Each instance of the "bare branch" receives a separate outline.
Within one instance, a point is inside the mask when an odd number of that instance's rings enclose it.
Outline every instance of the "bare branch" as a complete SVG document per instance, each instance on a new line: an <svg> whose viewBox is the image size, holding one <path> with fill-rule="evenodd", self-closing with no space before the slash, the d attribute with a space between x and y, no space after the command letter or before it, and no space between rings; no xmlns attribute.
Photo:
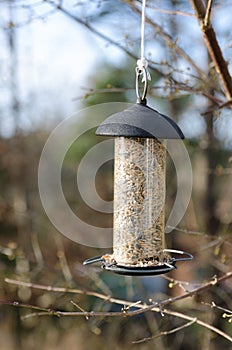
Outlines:
<svg viewBox="0 0 232 350"><path fill-rule="evenodd" d="M88 312L72 312L68 311L68 312L59 311L48 309L49 310L30 314L23 316L23 318L27 318L35 316L51 316L51 315L59 317L71 316L75 316L75 317L79 316L87 318L92 317L114 317L112 316L121 317L127 317L131 316L137 311L136 315L144 313L147 307L146 308L146 304L144 305L135 306L141 308L141 309L129 312L98 312L94 311ZM232 338L227 334L219 329L197 318L189 316L185 314L167 309L163 309L162 312L163 315L169 315L177 317L182 319L189 320L191 324L195 323L221 336L231 342L232 342ZM153 307L151 311L160 313L160 308ZM25 307L22 303L14 306L21 306ZM30 305L26 305L27 309ZM125 300L120 302L126 302Z"/></svg>
<svg viewBox="0 0 232 350"><path fill-rule="evenodd" d="M185 59L194 69L199 75L204 81L206 79L206 75L204 73L195 63L191 58L191 57L186 54L177 44L172 38L169 34L164 32L162 27L147 17L146 16L146 21L154 28L156 32L160 34L167 42L167 44L171 47L176 51L178 55ZM137 7L130 3L129 5L134 11L140 15L141 15L141 10L137 8Z"/></svg>
<svg viewBox="0 0 232 350"><path fill-rule="evenodd" d="M129 88L125 88L108 87L110 88L96 89L92 89L94 88L87 89L87 91L84 95L76 97L75 96L72 100L74 101L82 99L86 99L91 96L98 94L113 93L123 93L127 91L133 90L135 89Z"/></svg>
<svg viewBox="0 0 232 350"><path fill-rule="evenodd" d="M183 84L179 84L179 83L175 81L175 90L186 92L203 95L205 97L210 100L215 104L214 110L221 109L225 107L230 107L231 103L230 101L225 102L212 95L201 89L195 89L192 87L187 86ZM134 88L121 88L109 87L111 88L97 89L87 89L87 92L82 95L83 96L74 97L73 100L87 99L89 97L93 95L107 93L122 93L128 91L134 91ZM167 82L162 85L158 85L152 86L148 89L148 93L152 93L155 89L156 90L162 89L161 90L173 89L173 85L172 85ZM179 94L174 96L181 96L180 92ZM202 115L204 114L206 113L202 113Z"/></svg>
<svg viewBox="0 0 232 350"><path fill-rule="evenodd" d="M202 232L190 230L178 227L175 227L168 225L167 228L175 229L175 230L185 233L189 235L189 234L193 235L202 236L204 235L205 237L205 232Z"/></svg>
<svg viewBox="0 0 232 350"><path fill-rule="evenodd" d="M208 50L210 56L215 66L215 68L222 82L225 92L226 98L231 101L232 97L232 79L228 67L227 63L224 58L220 47L217 40L216 34L210 22L210 14L212 3L213 2L209 0L208 3L207 10L201 0L190 0L190 1L198 19L199 24L202 31L206 46ZM207 12L208 9L208 14Z"/></svg>
<svg viewBox="0 0 232 350"><path fill-rule="evenodd" d="M64 248L63 243L60 236L56 236L55 239L57 247L57 258L58 258L62 273L67 283L70 283L72 280L72 276L68 263L65 252Z"/></svg>
<svg viewBox="0 0 232 350"><path fill-rule="evenodd" d="M232 100L229 100L225 102L220 104L213 108L208 109L208 110L203 113L200 114L203 116L204 116L208 114L210 114L218 110L220 110L226 107L228 108L232 108Z"/></svg>
<svg viewBox="0 0 232 350"><path fill-rule="evenodd" d="M17 22L10 22L6 24L3 27L3 29L7 30L10 28L19 28L24 27L27 25L31 24L32 22L39 21L43 21L47 19L49 17L55 14L56 14L56 9L51 9L53 10L48 11L41 15L42 14L38 15L34 14L32 16L25 20Z"/></svg>
<svg viewBox="0 0 232 350"><path fill-rule="evenodd" d="M156 338L167 335L172 334L190 326L194 323L196 323L197 319L198 318L194 318L194 319L178 327L172 329L168 331L163 331L158 334L157 334L153 336L144 338L140 340L134 341L131 343L136 344L142 343L144 342L155 339Z"/></svg>
<svg viewBox="0 0 232 350"><path fill-rule="evenodd" d="M160 302L155 302L150 305L140 304L135 306L144 310L136 310L127 312L127 316L131 316L139 314L143 312L151 310L155 308L160 312L160 308L183 299L190 297L199 293L213 286L218 285L228 279L232 278L232 271L225 273L222 277L217 278L216 276L210 281L201 285L190 291L186 291L186 292L178 296L166 299ZM65 292L93 296L113 303L125 305L131 305L131 302L125 302L119 299L114 298L100 293L89 291L84 291L79 289L75 289L59 287L55 287L36 284L6 278L5 282L12 284L19 285L32 288L49 291L58 292ZM122 313L115 313L115 316L122 316Z"/></svg>
<svg viewBox="0 0 232 350"><path fill-rule="evenodd" d="M108 43L120 49L126 53L129 56L136 60L137 60L138 57L121 44L98 30L92 26L87 22L75 15L70 12L61 5L57 6L52 0L44 0L45 2L49 4L54 8L58 10L65 15L74 21L82 25L89 30L94 34ZM149 66L153 71L162 76L162 75L165 76L166 75L154 67Z"/></svg>
<svg viewBox="0 0 232 350"><path fill-rule="evenodd" d="M72 301L70 301L72 305L73 305L78 309L83 312L85 312L85 310L75 302L71 300ZM90 318L86 317L86 321L87 320Z"/></svg>
<svg viewBox="0 0 232 350"><path fill-rule="evenodd" d="M224 338L231 342L232 342L232 337L231 337L227 334L219 329L198 319L189 316L175 311L172 311L164 309L163 311L165 314L169 314L173 316L179 317L183 319L189 320L191 322L195 323L204 327L220 335Z"/></svg>
<svg viewBox="0 0 232 350"><path fill-rule="evenodd" d="M150 3L149 4L148 2L147 7L152 9L158 12L172 15L178 15L191 17L195 17L195 15L190 13L180 11L176 11L164 9L158 8ZM137 0L137 2L141 4L142 2L141 0Z"/></svg>
<svg viewBox="0 0 232 350"><path fill-rule="evenodd" d="M45 308L33 305L26 304L15 301L12 301L14 302L0 300L0 304L4 305L8 305L17 307L21 307L25 309L29 309L36 310L42 312L47 315L52 315L59 316L59 312L57 312L54 310L47 308ZM38 312L33 314L36 315L40 313Z"/></svg>
<svg viewBox="0 0 232 350"><path fill-rule="evenodd" d="M215 308L224 312L224 314L222 316L223 318L230 317L232 318L232 310L227 309L218 305L216 305L213 301L211 304L203 302L200 303L207 306L209 306L211 308Z"/></svg>
<svg viewBox="0 0 232 350"><path fill-rule="evenodd" d="M76 316L74 317L81 316L86 318L93 317L114 317L112 316L121 317L127 317L131 316L137 311L136 315L144 313L146 309L146 305L137 305L135 306L141 309L128 312L121 311L123 312L98 312L94 311L86 312L57 311L49 309L47 313L43 311L35 313L30 314L23 316L24 319L35 316L51 316L51 315L60 317L69 316ZM195 323L221 336L231 342L232 342L232 338L227 334L221 330L205 322L198 319L199 318L189 316L185 314L179 312L166 309L162 309L162 314L174 316L182 319L191 321L185 326L188 327L194 323ZM160 313L160 308L153 307L151 311ZM182 326L175 330L176 332L182 328L186 328ZM15 306L26 306L19 304ZM121 301L124 302L126 301ZM161 334L164 335L166 334Z"/></svg>
<svg viewBox="0 0 232 350"><path fill-rule="evenodd" d="M72 312L53 310L25 304L21 304L17 302L12 302L0 301L4 304L34 309L39 312L26 315L26 318L36 316L53 315L58 317L73 316L77 317L79 316L87 318L90 317L130 317L150 311L170 315L184 319L204 327L218 334L232 343L232 337L215 327L203 321L179 312L162 308L169 304L197 294L232 277L232 272L228 272L223 276L219 278L214 277L214 279L189 292L186 292L182 295L164 300L164 301L152 303L151 305L138 303L132 303L129 301L117 299L95 292L87 292L77 289L73 289L40 285L31 283L8 279L4 280L9 283L43 290L75 293L95 296L101 299L124 306L121 312L111 312L83 311L78 312L76 311ZM132 306L136 308L136 310L129 310Z"/></svg>
<svg viewBox="0 0 232 350"><path fill-rule="evenodd" d="M17 285L46 291L51 292L67 293L78 294L84 295L93 296L97 298L105 300L109 300L110 302L114 302L110 296L104 295L100 293L89 291L84 291L80 289L69 288L63 287L54 287L47 285L36 284L28 282L20 281L7 278L5 278L5 282L8 283Z"/></svg>
<svg viewBox="0 0 232 350"><path fill-rule="evenodd" d="M138 59L137 55L133 53L120 43L114 40L110 37L99 31L87 22L75 15L70 12L65 8L61 5L57 6L58 5L51 0L46 0L46 3L50 4L54 8L58 10L65 15L74 21L82 25L89 30L94 34L102 39L111 45L115 46L123 51L129 56L136 60ZM150 23L155 29L158 32L167 40L168 44L172 46L180 56L182 56L195 70L199 75L202 80L207 79L204 73L186 53L181 49L177 45L168 34L163 32L162 28L149 19L146 20ZM160 76L167 77L167 74L158 69L151 64L149 64L149 68ZM131 4L127 4L134 9L140 14L140 10ZM173 82L179 84L172 77Z"/></svg>

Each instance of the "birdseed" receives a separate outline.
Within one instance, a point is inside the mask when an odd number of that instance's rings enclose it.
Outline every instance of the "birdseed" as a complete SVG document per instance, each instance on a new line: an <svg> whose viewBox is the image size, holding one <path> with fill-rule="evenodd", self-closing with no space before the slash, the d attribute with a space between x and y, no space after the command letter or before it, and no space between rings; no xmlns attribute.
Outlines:
<svg viewBox="0 0 232 350"><path fill-rule="evenodd" d="M109 262L114 262L118 265L143 267L160 265L171 260L169 255L163 251L165 245L164 240L164 222L165 186L166 152L164 144L158 140L153 138L142 138L116 137L115 142L114 190L114 224L113 253L110 257Z"/></svg>

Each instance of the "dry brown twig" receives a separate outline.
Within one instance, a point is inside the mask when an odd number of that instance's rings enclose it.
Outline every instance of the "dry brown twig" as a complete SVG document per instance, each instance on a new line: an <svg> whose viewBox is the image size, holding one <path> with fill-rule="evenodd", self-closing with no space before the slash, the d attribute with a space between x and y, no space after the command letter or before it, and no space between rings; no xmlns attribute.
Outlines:
<svg viewBox="0 0 232 350"><path fill-rule="evenodd" d="M131 343L135 344L139 344L156 338L167 335L175 333L185 328L189 327L197 321L197 318L194 318L194 319L180 326L167 331L163 331L153 336L144 338L137 341L134 341Z"/></svg>
<svg viewBox="0 0 232 350"><path fill-rule="evenodd" d="M207 96L207 92L201 91L197 92L212 100L216 105L213 109L213 111L226 107L231 107L232 95L232 80L225 60L222 54L222 52L217 40L215 33L210 21L211 10L213 1L209 0L206 9L200 0L190 0L192 6L195 10L196 15L190 15L197 18L204 35L206 45L223 85L227 101L218 100L212 96ZM51 0L46 0L46 3L50 5L54 10L58 10L69 18L82 25L92 32L92 33L101 38L109 44L117 47L134 59L137 59L137 55L132 52L122 44L96 29L87 22L67 10L62 3L58 4ZM204 72L184 50L179 47L169 34L164 32L161 26L160 26L151 19L147 18L147 21L154 29L178 55L184 59L197 73L202 81L206 81L207 77ZM166 79L167 74L161 70L157 69L154 65L150 64L149 68ZM130 2L126 4L141 16L141 11L134 3ZM191 14L175 12L171 15L179 14L188 16ZM178 82L173 80L175 87L178 87ZM188 90L193 91L193 87L189 87Z"/></svg>
<svg viewBox="0 0 232 350"><path fill-rule="evenodd" d="M149 305L139 301L135 303L125 300L117 299L100 293L89 291L84 291L80 289L76 289L60 287L55 287L10 279L6 278L4 282L17 285L46 291L79 294L91 296L113 303L123 305L122 311L116 312L83 311L85 310L71 312L47 309L36 306L18 303L19 302L12 302L0 301L4 304L36 310L36 312L23 316L27 318L35 316L49 316L51 315L59 317L72 316L81 316L86 318L93 317L130 317L150 311L161 313L161 315L170 315L189 321L189 322L184 325L170 331L165 332L174 332L189 326L194 323L206 328L211 331L216 333L231 342L232 342L232 337L219 329L197 318L175 311L164 308L166 306L186 298L195 296L205 290L221 283L232 277L232 270L219 278L216 277L212 280L199 286L191 291L187 291L181 295L166 299L160 302L154 302ZM170 334L162 331L161 335ZM137 309L133 310L130 310L132 307Z"/></svg>
<svg viewBox="0 0 232 350"><path fill-rule="evenodd" d="M211 304L203 302L200 303L207 306L209 306L211 308L215 308L219 310L224 312L222 316L224 318L229 318L229 322L232 322L232 310L227 309L218 305L213 302Z"/></svg>
<svg viewBox="0 0 232 350"><path fill-rule="evenodd" d="M156 23L152 20L150 18L146 17L146 22L153 27L156 32L166 41L168 46L172 47L180 57L181 57L192 66L194 70L198 73L202 80L206 80L206 76L205 74L195 63L192 59L184 50L180 48L177 44L168 33L164 32L161 26ZM141 16L141 10L132 3L127 4L138 14Z"/></svg>
<svg viewBox="0 0 232 350"><path fill-rule="evenodd" d="M199 23L200 27L202 31L204 40L210 56L215 66L215 68L222 82L227 100L230 101L232 100L232 79L228 67L227 63L224 58L216 36L216 34L210 20L210 16L213 2L212 0L208 0L206 8L201 0L189 0L194 10Z"/></svg>

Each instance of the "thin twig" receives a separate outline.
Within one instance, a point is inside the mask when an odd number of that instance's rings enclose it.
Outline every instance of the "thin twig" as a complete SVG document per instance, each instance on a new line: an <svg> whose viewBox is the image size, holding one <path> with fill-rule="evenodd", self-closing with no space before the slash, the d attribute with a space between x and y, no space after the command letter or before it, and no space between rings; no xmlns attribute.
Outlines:
<svg viewBox="0 0 232 350"><path fill-rule="evenodd" d="M42 290L50 292L67 293L78 294L90 296L93 296L100 299L108 300L112 303L111 297L97 292L87 291L85 291L80 289L64 287L53 287L48 285L44 285L28 282L20 281L12 279L6 278L5 279L6 283L18 285L31 288L36 289Z"/></svg>
<svg viewBox="0 0 232 350"><path fill-rule="evenodd" d="M183 91L190 92L194 94L199 94L204 96L216 104L216 105L213 110L215 111L224 107L229 107L230 104L232 104L232 101L222 102L221 100L214 96L200 89L195 89L192 87L185 86L175 81L175 87L174 85L175 91ZM107 93L123 93L127 91L134 90L134 88L121 88L109 87L111 88L95 89L89 88L86 90L88 91L81 96L75 97L74 96L73 101L83 99L85 99L93 95ZM148 89L148 93L152 93L153 90L157 90L162 89L162 90L173 89L173 85L169 85L168 83L163 84L165 85L160 85L152 86ZM207 112L200 114L203 115L208 113L208 111L207 110ZM177 96L179 97L181 96L180 92Z"/></svg>
<svg viewBox="0 0 232 350"><path fill-rule="evenodd" d="M200 236L206 238L213 239L213 241L209 243L209 245L207 245L206 243L205 247L202 247L201 250L207 249L208 247L213 246L217 243L221 243L220 244L224 243L230 245L232 244L224 238L220 237L219 238L215 240L214 237L216 236L209 234L207 234L203 232L185 229L185 228L169 226L169 224L167 227L178 231L185 234L190 235ZM220 170L220 174L219 175L217 171L218 170L214 171L217 176L222 175L230 175L232 174L232 170L231 168L228 168ZM230 233L226 236L230 237Z"/></svg>
<svg viewBox="0 0 232 350"><path fill-rule="evenodd" d="M137 307L141 307L141 309L125 313L121 312L98 312L94 311L88 312L70 312L54 311L53 314L50 310L47 314L44 312L40 312L27 315L29 317L30 315L37 316L48 316L52 315L60 317L70 316L93 317L128 317L135 313L135 311L137 311L136 315L141 314L143 314L146 310L146 305L137 306ZM232 337L231 337L227 334L221 330L197 318L189 316L185 314L178 312L166 309L162 309L162 314L165 315L169 315L177 317L183 319L188 320L192 323L195 323L213 332L214 332L219 335L231 342L232 342ZM151 311L160 313L160 308L152 308Z"/></svg>
<svg viewBox="0 0 232 350"><path fill-rule="evenodd" d="M42 267L43 265L44 267L44 261L42 252L40 246L37 234L33 232L31 235L31 243L34 254L38 265Z"/></svg>
<svg viewBox="0 0 232 350"><path fill-rule="evenodd" d="M73 279L71 271L69 267L65 252L64 246L62 240L60 236L56 236L55 238L57 249L57 259L58 257L60 267L64 277L67 283L70 283L72 280Z"/></svg>
<svg viewBox="0 0 232 350"><path fill-rule="evenodd" d="M181 83L178 83L176 80L174 86L177 91L177 89L179 90L189 92L192 94L200 94L207 98L213 102L217 105L227 104L227 101L226 103L224 102L220 99L207 92L202 90L203 89L193 89L195 88L191 86L187 86ZM172 88L174 87L172 86L167 84L165 87ZM152 89L153 87L149 88Z"/></svg>
<svg viewBox="0 0 232 350"><path fill-rule="evenodd" d="M72 305L73 305L78 309L83 312L85 312L85 310L75 302L71 300L72 301L70 301ZM87 320L90 318L86 317Z"/></svg>
<svg viewBox="0 0 232 350"><path fill-rule="evenodd" d="M43 21L48 18L48 17L56 14L56 9L51 9L53 10L48 11L43 14L38 15L34 15L29 18L25 20L13 23L8 23L3 26L4 31L5 30L7 30L11 27L17 28L21 28L31 24L33 21L33 23L36 21Z"/></svg>
<svg viewBox="0 0 232 350"><path fill-rule="evenodd" d="M33 317L48 316L52 316L50 315L60 317L57 313L53 312L55 313L43 312L35 312L33 313L27 314L20 317L20 318L22 321Z"/></svg>
<svg viewBox="0 0 232 350"><path fill-rule="evenodd" d="M37 316L51 316L51 315L59 317L71 317L69 316L81 317L128 317L136 315L141 314L149 310L151 311L160 313L161 309L160 307L154 307L153 304L149 306L146 304L138 304L135 306L139 310L130 311L124 312L126 311L118 312L100 312L94 311L86 312L75 312L54 310L37 307L25 304L21 304L17 302L8 302L0 301L0 303L8 305L13 305L17 307L31 308L38 310L44 310L39 312L26 315L26 318ZM196 323L212 331L226 339L232 343L232 338L227 334L219 329L203 321L198 319L179 312L166 309L162 309L162 314L165 315L165 314L170 315L191 321L192 323ZM120 300L120 304L130 305L132 303L124 300Z"/></svg>
<svg viewBox="0 0 232 350"><path fill-rule="evenodd" d="M134 90L134 88L121 88L109 87L111 88L95 89L91 89L93 88L88 89L88 90L85 94L81 96L75 97L72 100L74 101L82 99L86 99L91 96L94 95L98 94L113 93L123 93L130 90Z"/></svg>
<svg viewBox="0 0 232 350"><path fill-rule="evenodd" d="M185 319L189 321L193 321L198 324L220 335L231 342L232 342L232 338L230 336L219 329L205 322L182 313L162 308L169 304L197 294L232 277L232 272L229 272L219 278L215 278L211 281L182 295L164 300L164 301L152 303L151 305L134 303L134 307L137 309L131 311L123 309L121 312L99 312L95 311L81 312L70 312L47 309L18 303L19 302L12 302L0 301L3 304L35 309L40 312L27 315L27 317L37 316L52 315L60 317L70 316L93 317L129 317L141 314L148 311L151 311L159 313L166 314ZM50 291L63 291L89 295L93 295L101 299L118 304L131 306L132 303L129 301L117 299L94 292L85 292L81 290L57 287L38 285L26 282L22 282L9 279L5 279L6 282L13 284L20 285Z"/></svg>
<svg viewBox="0 0 232 350"><path fill-rule="evenodd" d="M159 337L167 335L172 334L190 326L194 323L196 323L197 319L198 318L194 318L194 319L180 326L167 331L163 331L153 336L144 338L136 341L131 342L134 344L137 344L152 340Z"/></svg>
<svg viewBox="0 0 232 350"><path fill-rule="evenodd" d="M141 303L140 299L139 301L132 303L131 304L126 306L125 304L124 307L123 306L122 311L124 311L124 312L129 310L130 308L135 307L140 304L141 304Z"/></svg>
<svg viewBox="0 0 232 350"><path fill-rule="evenodd" d="M146 21L154 28L157 33L167 41L168 45L174 49L177 53L179 55L187 61L195 70L204 81L206 78L206 76L202 70L195 64L194 60L183 51L185 50L182 50L168 33L164 32L162 27L150 19L151 18L146 17ZM133 3L128 3L128 4L134 11L140 15L141 15L141 10L136 7Z"/></svg>
<svg viewBox="0 0 232 350"><path fill-rule="evenodd" d="M179 15L191 17L195 17L194 14L189 13L180 11L169 10L163 9L158 8L154 6L150 3L149 4L148 2L147 7L156 11L162 13L173 15ZM141 0L137 0L137 2L141 4L142 1Z"/></svg>
<svg viewBox="0 0 232 350"><path fill-rule="evenodd" d="M137 60L138 56L129 50L123 45L105 34L99 31L87 22L75 15L70 12L65 8L61 5L57 5L51 0L46 0L46 3L55 8L68 17L78 23L82 25L94 34L102 39L111 45L115 46L123 51L129 56L136 60ZM186 53L181 49L178 46L167 33L163 33L162 28L154 23L150 19L148 21L168 42L176 51L182 57L194 68L201 78L201 79L205 81L206 77L204 73ZM156 68L153 65L149 64L149 69L155 72L160 76L167 77L167 74ZM139 13L139 9L133 6ZM173 78L173 82L177 83L176 82ZM127 5L132 6L131 3Z"/></svg>
<svg viewBox="0 0 232 350"><path fill-rule="evenodd" d="M205 233L203 232L190 230L179 227L175 227L173 226L167 225L167 228L174 229L184 233L189 234L200 236L204 236L205 238Z"/></svg>
<svg viewBox="0 0 232 350"><path fill-rule="evenodd" d="M4 305L8 305L16 307L21 307L25 309L30 309L40 311L40 312L37 313L34 313L35 316L39 315L40 313L41 312L42 312L47 315L54 315L59 317L60 316L59 314L60 312L49 308L45 308L33 305L21 303L16 301L10 302L12 301L8 301L0 300L0 304Z"/></svg>
<svg viewBox="0 0 232 350"><path fill-rule="evenodd" d="M210 305L210 303L201 302L201 304L208 306L211 308L215 308L224 312L231 315L232 318L232 310L227 309L218 305L216 305L213 301Z"/></svg>
<svg viewBox="0 0 232 350"><path fill-rule="evenodd" d="M129 56L136 60L138 59L137 55L128 50L128 49L118 42L114 40L105 34L99 31L87 22L75 15L70 12L61 5L58 5L51 0L45 0L43 1L47 3L51 6L65 15L69 18L78 23L82 25L98 37L102 39L109 44L114 46L120 49L126 53ZM158 74L162 76L165 76L165 74L154 67L149 66L149 68Z"/></svg>
<svg viewBox="0 0 232 350"><path fill-rule="evenodd" d="M232 108L232 99L229 100L218 105L214 107L209 109L206 111L200 114L203 116L208 115L206 114L211 114L211 113L221 109L225 107Z"/></svg>
<svg viewBox="0 0 232 350"><path fill-rule="evenodd" d="M219 245L222 245L224 243L225 239L226 238L219 237L218 238L207 243L201 246L201 249L200 247L199 252L202 252L209 249Z"/></svg>
<svg viewBox="0 0 232 350"><path fill-rule="evenodd" d="M164 309L163 311L165 315L166 314L167 314L191 321L193 321L197 324L202 326L218 334L229 341L232 342L232 337L227 334L219 329L205 322L195 318L189 316L185 314L174 311L172 311Z"/></svg>
<svg viewBox="0 0 232 350"><path fill-rule="evenodd" d="M168 281L169 281L169 283L168 285L170 289L171 289L176 286L178 286L185 292L187 292L187 290L186 286L195 286L199 285L200 287L201 283L197 282L193 282L183 281L177 280L173 278L166 275L161 276Z"/></svg>
<svg viewBox="0 0 232 350"><path fill-rule="evenodd" d="M121 300L100 293L88 291L84 291L79 289L75 289L59 287L55 287L36 284L5 278L5 282L12 284L24 286L42 290L58 292L64 292L93 296L104 300L108 300L110 302L120 304ZM201 285L192 290L178 296L166 299L158 303L158 302L153 303L147 306L145 311L149 311L154 307L163 307L167 305L186 298L191 297L213 286L218 285L228 279L232 278L232 271L225 273L222 277L217 278L216 276L210 281ZM136 315L136 311L132 311L129 313L135 313ZM131 305L131 301L129 304L127 303L126 305Z"/></svg>

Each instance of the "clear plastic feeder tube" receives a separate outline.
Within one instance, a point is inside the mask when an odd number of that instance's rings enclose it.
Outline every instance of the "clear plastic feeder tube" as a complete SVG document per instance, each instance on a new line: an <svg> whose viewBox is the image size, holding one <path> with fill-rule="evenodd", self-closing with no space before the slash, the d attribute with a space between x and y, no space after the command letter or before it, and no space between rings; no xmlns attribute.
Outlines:
<svg viewBox="0 0 232 350"><path fill-rule="evenodd" d="M164 144L156 138L115 137L115 144L114 188L114 223L113 246L113 258L116 264L126 266L138 266L142 267L159 265L169 261L169 256L162 251L165 247L164 232L165 185L166 151Z"/></svg>

